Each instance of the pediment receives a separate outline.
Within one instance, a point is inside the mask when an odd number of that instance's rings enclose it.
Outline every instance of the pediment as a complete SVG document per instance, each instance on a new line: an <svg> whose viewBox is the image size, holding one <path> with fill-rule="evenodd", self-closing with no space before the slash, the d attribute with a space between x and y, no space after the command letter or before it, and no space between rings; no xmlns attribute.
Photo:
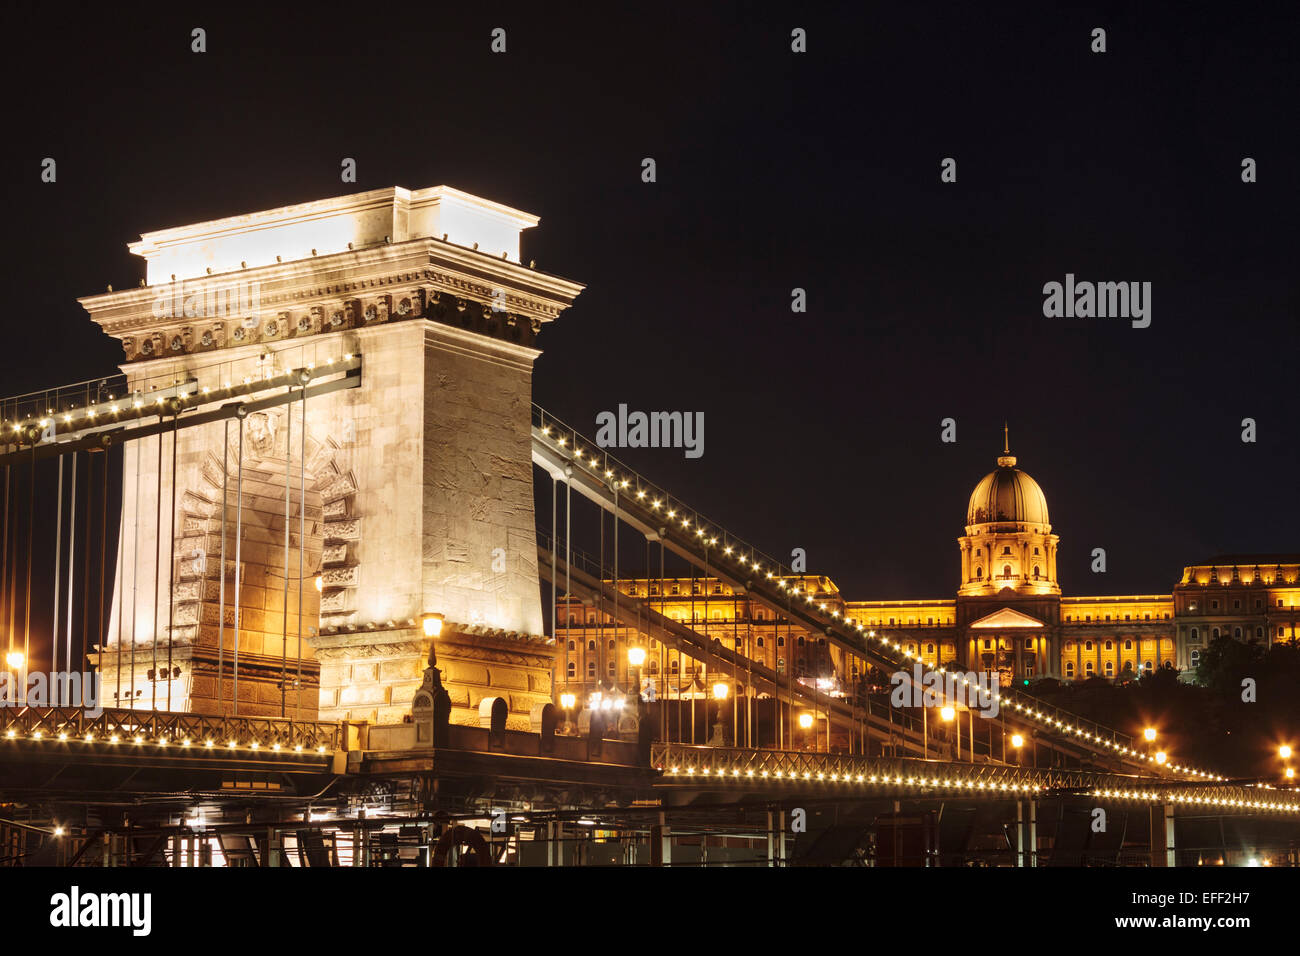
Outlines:
<svg viewBox="0 0 1300 956"><path fill-rule="evenodd" d="M971 623L969 627L973 629L1035 628L1040 629L1047 627L1045 623L1033 617L1009 607L1004 607Z"/></svg>

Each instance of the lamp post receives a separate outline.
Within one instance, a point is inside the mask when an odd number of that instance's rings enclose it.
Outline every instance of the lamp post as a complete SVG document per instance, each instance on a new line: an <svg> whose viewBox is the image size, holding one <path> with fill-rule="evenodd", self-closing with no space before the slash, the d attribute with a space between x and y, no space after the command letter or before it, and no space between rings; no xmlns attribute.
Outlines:
<svg viewBox="0 0 1300 956"><path fill-rule="evenodd" d="M801 729L805 731L809 731L813 727L814 719L812 714L808 712L802 712L798 718L798 724ZM815 734L811 736L815 744Z"/></svg>
<svg viewBox="0 0 1300 956"><path fill-rule="evenodd" d="M26 701L26 688L27 682L25 669L26 657L21 651L12 650L7 653L5 660L8 667L18 684L17 695L17 703L25 705Z"/></svg>
<svg viewBox="0 0 1300 956"><path fill-rule="evenodd" d="M717 746L725 746L725 734L722 720L724 703L728 697L729 689L728 685L722 681L716 681L712 687L712 694L715 702L716 714L710 744Z"/></svg>
<svg viewBox="0 0 1300 956"><path fill-rule="evenodd" d="M1293 750L1291 746L1287 744L1281 744L1278 751L1280 757L1284 762L1289 760L1292 756ZM1295 770L1289 766L1284 766L1283 773L1284 778L1288 780L1293 780L1295 776Z"/></svg>
<svg viewBox="0 0 1300 956"><path fill-rule="evenodd" d="M573 729L572 725L571 716L573 710L576 704L576 696L571 692L566 691L560 695L559 701L564 718L562 733L567 736L572 734Z"/></svg>
<svg viewBox="0 0 1300 956"><path fill-rule="evenodd" d="M955 729L955 759L960 761L960 722L955 719L956 715L955 708L950 705L946 705L941 708L940 714L945 723L951 723Z"/></svg>
<svg viewBox="0 0 1300 956"><path fill-rule="evenodd" d="M640 715L640 704L641 700L640 679L641 668L644 663L646 655L645 648L638 646L630 646L627 652L629 667L629 680L633 714L639 721Z"/></svg>
<svg viewBox="0 0 1300 956"><path fill-rule="evenodd" d="M1011 743L1015 752L1017 768L1020 766L1020 760L1021 750L1024 744L1024 739L1022 735L1018 733L1011 736Z"/></svg>

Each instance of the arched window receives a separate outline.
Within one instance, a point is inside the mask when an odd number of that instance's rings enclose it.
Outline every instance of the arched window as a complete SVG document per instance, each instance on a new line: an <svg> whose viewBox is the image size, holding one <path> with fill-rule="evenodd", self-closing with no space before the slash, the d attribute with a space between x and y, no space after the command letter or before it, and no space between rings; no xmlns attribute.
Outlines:
<svg viewBox="0 0 1300 956"><path fill-rule="evenodd" d="M777 641L777 647L784 647L786 642L784 636L778 636Z"/></svg>
<svg viewBox="0 0 1300 956"><path fill-rule="evenodd" d="M928 643L926 646L926 653L932 656L935 652L935 645L932 643Z"/></svg>
<svg viewBox="0 0 1300 956"><path fill-rule="evenodd" d="M570 651L576 651L576 642L570 638L567 643L567 649Z"/></svg>
<svg viewBox="0 0 1300 956"><path fill-rule="evenodd" d="M1212 631L1212 639L1216 639L1220 637L1220 632L1219 628L1215 627Z"/></svg>
<svg viewBox="0 0 1300 956"><path fill-rule="evenodd" d="M1234 638L1241 639L1242 635L1242 629L1239 627L1234 627Z"/></svg>
<svg viewBox="0 0 1300 956"><path fill-rule="evenodd" d="M1262 627L1257 627L1255 634L1256 638L1262 639L1264 635Z"/></svg>
<svg viewBox="0 0 1300 956"><path fill-rule="evenodd" d="M1035 578L1039 578L1041 573L1040 570L1040 566L1035 565L1033 569L1033 574Z"/></svg>
<svg viewBox="0 0 1300 956"><path fill-rule="evenodd" d="M587 663L587 677L590 679L596 679L596 664L593 660Z"/></svg>
<svg viewBox="0 0 1300 956"><path fill-rule="evenodd" d="M1124 650L1132 650L1132 639L1126 639L1124 643Z"/></svg>
<svg viewBox="0 0 1300 956"><path fill-rule="evenodd" d="M1085 651L1093 651L1093 642L1087 641L1084 646Z"/></svg>
<svg viewBox="0 0 1300 956"><path fill-rule="evenodd" d="M679 673L680 667L679 660L674 658L670 663L670 672L675 675Z"/></svg>
<svg viewBox="0 0 1300 956"><path fill-rule="evenodd" d="M982 579L982 568L977 566L975 573L976 579ZM892 618L891 623L892 625Z"/></svg>
<svg viewBox="0 0 1300 956"><path fill-rule="evenodd" d="M616 650L616 640L612 638L608 640L608 650Z"/></svg>
<svg viewBox="0 0 1300 956"><path fill-rule="evenodd" d="M1111 677L1114 675L1114 662L1108 659L1105 663L1105 668L1106 676Z"/></svg>
<svg viewBox="0 0 1300 956"><path fill-rule="evenodd" d="M1195 641L1199 641L1199 629L1195 627L1192 627L1190 633L1190 640Z"/></svg>
<svg viewBox="0 0 1300 956"><path fill-rule="evenodd" d="M1190 653L1190 663L1192 667L1198 667L1200 662L1200 653L1199 649L1193 649Z"/></svg>
<svg viewBox="0 0 1300 956"><path fill-rule="evenodd" d="M576 625L578 623L574 614L570 614L568 620L569 625L572 626Z"/></svg>
<svg viewBox="0 0 1300 956"><path fill-rule="evenodd" d="M1105 651L1109 651L1113 650L1113 642L1108 639L1105 643Z"/></svg>
<svg viewBox="0 0 1300 956"><path fill-rule="evenodd" d="M1152 668L1152 661L1148 660L1144 662L1144 668L1149 672Z"/></svg>
<svg viewBox="0 0 1300 956"><path fill-rule="evenodd" d="M756 640L756 646L760 648L765 646L764 638L760 636Z"/></svg>
<svg viewBox="0 0 1300 956"><path fill-rule="evenodd" d="M801 647L805 645L805 639L802 635L797 638L797 645Z"/></svg>
<svg viewBox="0 0 1300 956"><path fill-rule="evenodd" d="M570 678L576 678L576 662L570 661L567 666L567 676Z"/></svg>
<svg viewBox="0 0 1300 956"><path fill-rule="evenodd" d="M1011 577L1011 565L1004 565L1002 573L1004 577Z"/></svg>
<svg viewBox="0 0 1300 956"><path fill-rule="evenodd" d="M649 673L652 675L658 675L659 671L659 663L657 660L651 659L649 663Z"/></svg>
<svg viewBox="0 0 1300 956"><path fill-rule="evenodd" d="M1065 667L1065 673L1067 677L1073 677L1075 670L1075 665L1073 661L1067 661Z"/></svg>
<svg viewBox="0 0 1300 956"><path fill-rule="evenodd" d="M1092 660L1085 662L1085 673L1091 676L1094 672L1094 665Z"/></svg>
<svg viewBox="0 0 1300 956"><path fill-rule="evenodd" d="M594 639L588 641L587 646L587 650L590 652L595 652L597 649L596 642Z"/></svg>
<svg viewBox="0 0 1300 956"><path fill-rule="evenodd" d="M611 678L616 676L616 661L612 660L608 662L607 670L608 674Z"/></svg>

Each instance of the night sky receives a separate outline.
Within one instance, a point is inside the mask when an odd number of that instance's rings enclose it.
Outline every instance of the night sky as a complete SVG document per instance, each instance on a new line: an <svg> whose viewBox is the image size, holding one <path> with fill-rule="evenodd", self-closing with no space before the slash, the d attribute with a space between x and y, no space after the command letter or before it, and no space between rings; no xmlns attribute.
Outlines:
<svg viewBox="0 0 1300 956"><path fill-rule="evenodd" d="M1300 211L1296 20L1281 3L1267 17L1231 4L993 12L964 5L836 8L648 6L627 14L540 4L447 12L430 3L403 13L330 13L307 6L279 20L266 13L114 14L104 23L55 11L12 15L8 25L6 169L8 310L3 392L10 394L113 371L122 350L91 323L75 297L136 285L145 268L125 247L145 231L384 186L451 185L540 215L541 226L524 234L523 258L588 288L541 337L533 399L589 435L602 409L703 411L705 455L687 461L680 450L626 450L619 457L773 556L806 548L810 570L830 574L850 599L954 596L967 496L1001 451L1004 418L1019 462L1044 488L1061 545L1060 576L1065 594L1167 593L1185 565L1222 552L1300 552L1295 370L1300 315L1296 231ZM1069 274L1092 281L1152 282L1152 323L1043 317L1043 284ZM1088 571L1092 548L1107 549L1108 574ZM207 29L208 53L190 53L192 27ZM357 159L359 182L340 183L342 158ZM43 157L57 159L57 184L39 181ZM1093 27L1107 29L1107 53L1089 52ZM940 183L942 158L957 159L957 183ZM942 418L957 419L957 443L940 443ZM807 30L808 53L790 52L792 28ZM491 29L507 30L507 53L490 53ZM1257 160L1258 183L1241 182L1242 157ZM808 312L791 313L792 288L807 290ZM1257 419L1258 442L1240 441L1244 417ZM658 182L641 182L642 158L656 159Z"/></svg>

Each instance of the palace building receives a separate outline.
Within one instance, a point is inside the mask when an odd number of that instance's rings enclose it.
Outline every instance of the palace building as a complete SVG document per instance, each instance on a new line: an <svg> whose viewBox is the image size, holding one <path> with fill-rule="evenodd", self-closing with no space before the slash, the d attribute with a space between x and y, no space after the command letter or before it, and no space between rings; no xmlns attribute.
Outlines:
<svg viewBox="0 0 1300 956"><path fill-rule="evenodd" d="M1295 640L1300 619L1300 554L1223 555L1184 568L1171 593L1104 596L1063 596L1057 573L1058 536L1053 534L1045 493L1004 445L1003 453L971 492L959 544L960 576L955 596L930 600L849 600L826 576L802 575L787 580L846 617L889 635L931 666L953 664L968 670L997 672L1003 684L1039 678L1129 680L1156 669L1172 669L1189 678L1207 645L1220 636L1265 644ZM713 577L620 578L619 591L692 628L778 673L837 694L859 679L858 664L773 608ZM639 640L637 628L616 622L609 608L562 597L557 613L556 682L573 690L629 686L628 645ZM641 684L669 698L708 696L709 665L649 639Z"/></svg>

